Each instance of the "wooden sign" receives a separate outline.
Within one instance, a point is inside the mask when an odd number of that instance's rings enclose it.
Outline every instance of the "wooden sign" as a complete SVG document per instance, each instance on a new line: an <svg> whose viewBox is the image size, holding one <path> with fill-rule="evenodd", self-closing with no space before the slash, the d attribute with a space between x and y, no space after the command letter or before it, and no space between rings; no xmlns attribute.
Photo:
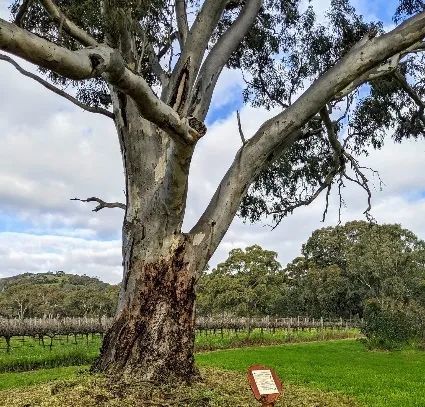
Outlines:
<svg viewBox="0 0 425 407"><path fill-rule="evenodd" d="M276 374L274 370L260 365L253 365L248 370L248 380L255 398L262 403L262 407L272 407L283 391L282 383Z"/></svg>

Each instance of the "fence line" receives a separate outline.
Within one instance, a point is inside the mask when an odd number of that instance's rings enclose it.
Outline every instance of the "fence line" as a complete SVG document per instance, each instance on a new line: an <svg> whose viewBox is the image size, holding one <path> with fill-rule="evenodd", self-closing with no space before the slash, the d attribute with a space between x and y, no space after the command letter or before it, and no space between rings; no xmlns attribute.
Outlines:
<svg viewBox="0 0 425 407"><path fill-rule="evenodd" d="M360 320L327 319L321 318L317 319L305 317L277 318L271 317L260 317L250 318L244 317L216 316L212 317L198 317L196 320L196 329L201 332L215 331L220 330L231 330L238 331L242 330L265 329L271 330L282 329L300 330L309 329L346 329L355 328L360 326ZM57 335L100 334L104 334L112 323L112 318L103 317L95 318L46 318L14 319L0 318L0 337L4 337L8 343L12 337L21 336L21 337L28 336L36 337L47 336L52 338Z"/></svg>

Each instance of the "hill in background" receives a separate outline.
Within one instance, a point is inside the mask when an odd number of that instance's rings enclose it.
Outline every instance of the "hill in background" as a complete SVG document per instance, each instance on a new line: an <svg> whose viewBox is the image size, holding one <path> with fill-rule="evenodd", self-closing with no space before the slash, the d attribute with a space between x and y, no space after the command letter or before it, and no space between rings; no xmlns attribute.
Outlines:
<svg viewBox="0 0 425 407"><path fill-rule="evenodd" d="M106 283L94 277L83 275L68 274L61 271L35 274L28 273L0 279L0 316L25 318L30 317L51 317L98 316L105 315L110 316L114 315L119 290L119 286Z"/></svg>

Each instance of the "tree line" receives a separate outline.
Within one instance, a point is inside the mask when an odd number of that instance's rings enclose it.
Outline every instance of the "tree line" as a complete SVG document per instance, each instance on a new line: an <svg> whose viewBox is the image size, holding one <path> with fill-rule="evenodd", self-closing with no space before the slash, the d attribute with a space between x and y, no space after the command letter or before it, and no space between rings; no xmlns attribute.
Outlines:
<svg viewBox="0 0 425 407"><path fill-rule="evenodd" d="M227 259L211 270L206 270L201 276L197 292L197 315L202 316L260 317L265 316L282 317L307 316L311 318L340 318L347 320L364 317L368 304L392 308L425 308L425 243L408 230L398 225L380 225L362 221L353 221L345 224L316 230L302 247L300 256L284 267L278 261L276 252L264 249L258 245L231 250ZM120 286L105 283L96 278L69 274L60 271L38 274L25 274L0 280L0 316L19 318L114 316Z"/></svg>
<svg viewBox="0 0 425 407"><path fill-rule="evenodd" d="M395 304L421 308L425 307L425 243L408 230L404 229L399 225L386 224L380 225L362 221L353 221L342 225L316 230L302 247L301 254L284 268L278 261L276 252L266 250L257 245L231 251L227 260L219 265L210 272L205 272L201 278L198 290L198 312L202 314L215 314L224 312L235 313L240 316L269 315L291 316L304 315L312 317L363 318L368 304L374 302L382 305Z"/></svg>

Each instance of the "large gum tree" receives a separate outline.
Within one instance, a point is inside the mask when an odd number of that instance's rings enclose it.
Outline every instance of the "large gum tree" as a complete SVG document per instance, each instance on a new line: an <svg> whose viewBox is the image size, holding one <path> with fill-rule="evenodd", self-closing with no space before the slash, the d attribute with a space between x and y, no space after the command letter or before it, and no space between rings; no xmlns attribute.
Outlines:
<svg viewBox="0 0 425 407"><path fill-rule="evenodd" d="M365 22L345 0L332 0L325 23L316 22L313 10L302 0L25 0L11 2L11 20L0 19L0 58L28 76L86 110L103 115L114 121L120 144L125 176L126 203L109 203L97 198L87 199L99 203L96 209L119 207L125 210L122 233L123 280L117 312L112 326L106 336L95 368L109 374L136 374L142 378L155 381L173 377L191 381L196 375L193 353L195 286L198 278L223 237L236 214L255 221L265 214L273 217L276 223L300 205L309 205L322 191L327 199L333 184L340 189L350 180L365 190L370 201L368 178L357 157L371 147L380 148L388 131L399 141L409 136L422 137L425 119L422 96L425 80L422 60L425 32L425 15L423 1L403 0L395 11L395 28L385 34L382 24ZM182 230L186 204L191 158L200 139L208 136L205 120L217 82L223 69L241 70L246 81L245 100L255 106L278 107L280 112L264 123L252 137L246 139L240 125L241 146L201 217L189 231ZM39 67L37 75L22 68L12 56L19 57ZM63 92L70 82L75 88L71 95Z"/></svg>

